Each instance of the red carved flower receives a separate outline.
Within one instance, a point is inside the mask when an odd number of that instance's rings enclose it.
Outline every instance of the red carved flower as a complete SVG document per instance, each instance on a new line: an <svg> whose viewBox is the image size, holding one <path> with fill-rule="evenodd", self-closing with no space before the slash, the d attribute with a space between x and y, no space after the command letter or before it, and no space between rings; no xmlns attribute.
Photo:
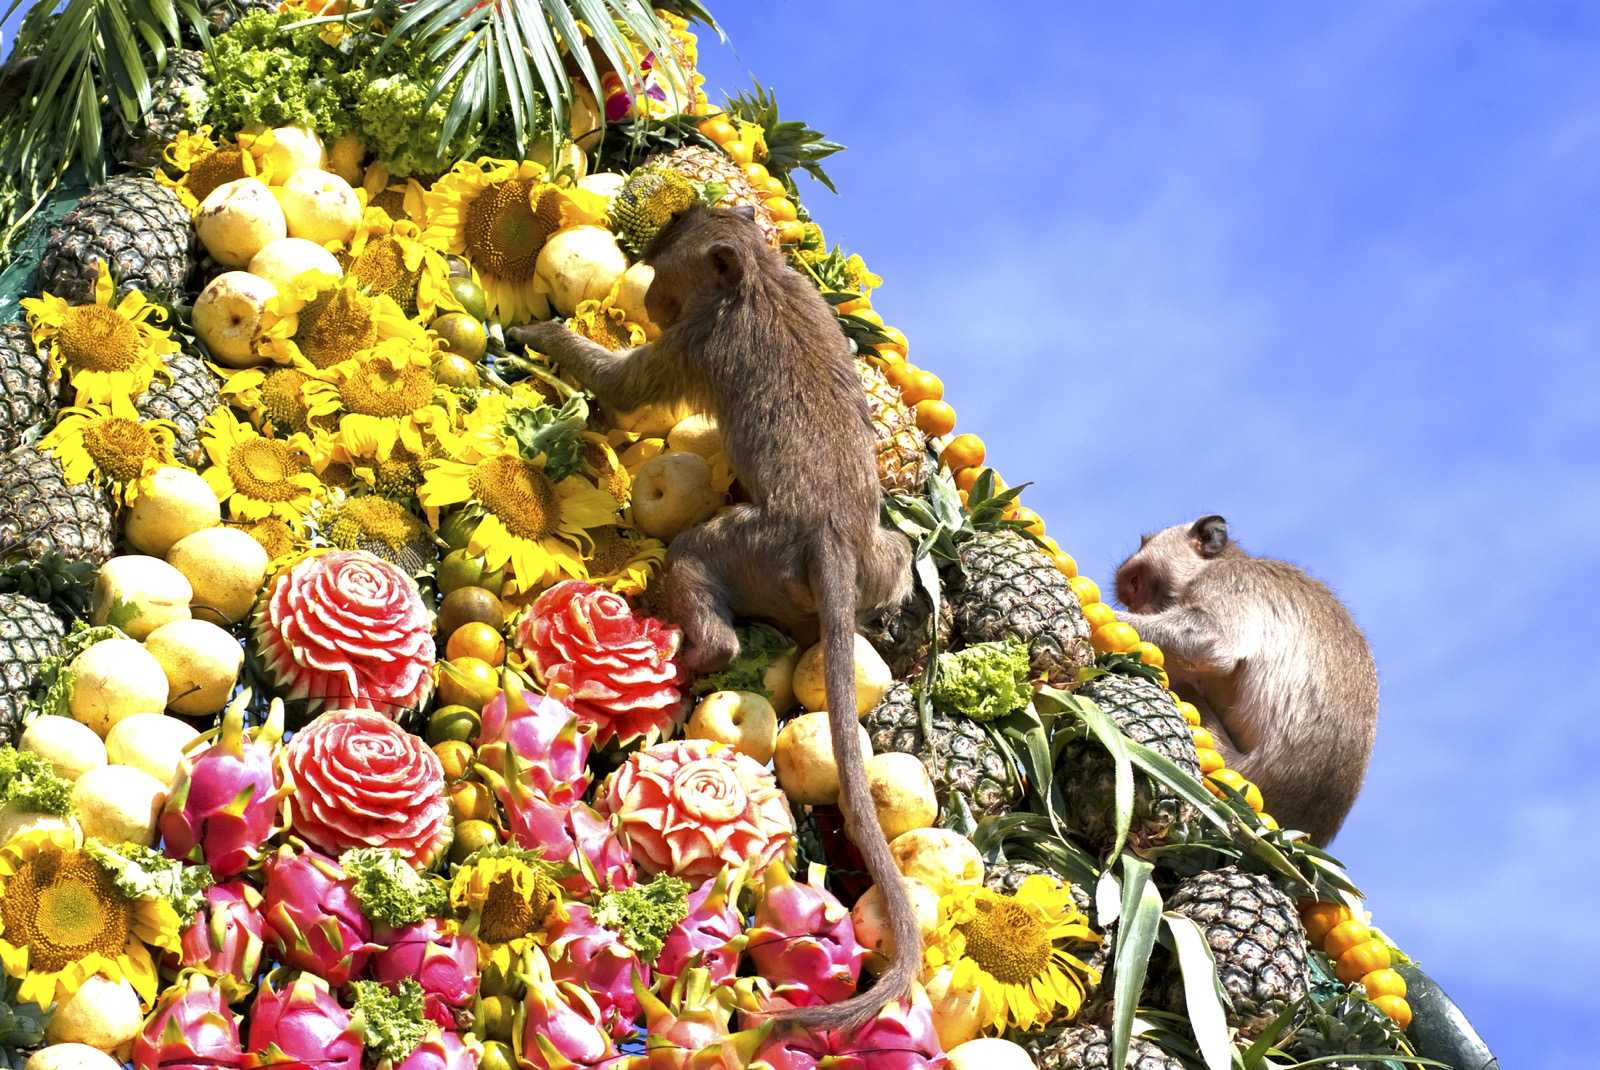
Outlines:
<svg viewBox="0 0 1600 1070"><path fill-rule="evenodd" d="M368 710L334 710L323 713L294 735L288 746L287 762L294 785L290 806L292 829L311 844L334 856L351 847L380 847L400 850L418 868L430 865L447 846L452 832L441 761L424 741L383 716Z"/></svg>
<svg viewBox="0 0 1600 1070"><path fill-rule="evenodd" d="M589 583L565 580L540 595L517 631L521 649L547 688L567 688L566 697L583 723L595 725L597 746L614 739L623 744L660 731L680 709L682 674L674 658L681 644L681 630L655 618L635 616L624 597Z"/></svg>
<svg viewBox="0 0 1600 1070"><path fill-rule="evenodd" d="M283 698L305 700L312 711L328 707L367 708L395 715L407 709L420 708L430 693L435 648L429 613L413 580L396 566L363 550L329 552L305 559L277 576L254 616L253 631L262 664Z"/></svg>

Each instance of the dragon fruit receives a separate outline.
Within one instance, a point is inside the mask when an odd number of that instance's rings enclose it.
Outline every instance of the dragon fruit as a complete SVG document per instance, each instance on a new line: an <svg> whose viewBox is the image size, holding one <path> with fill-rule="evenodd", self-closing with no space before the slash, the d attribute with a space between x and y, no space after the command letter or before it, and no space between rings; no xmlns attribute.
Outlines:
<svg viewBox="0 0 1600 1070"><path fill-rule="evenodd" d="M352 884L337 861L306 847L298 852L287 843L266 863L264 920L279 959L288 965L315 973L336 987L363 976L373 949L371 926L352 891Z"/></svg>
<svg viewBox="0 0 1600 1070"><path fill-rule="evenodd" d="M202 968L222 979L231 999L249 992L258 971L266 935L264 920L261 911L262 897L255 887L242 879L211 886L205 893L205 904L181 934L181 962L183 966Z"/></svg>
<svg viewBox="0 0 1600 1070"><path fill-rule="evenodd" d="M738 998L731 986L714 987L709 972L702 967L686 969L675 981L664 999L648 989L638 976L634 976L634 992L646 1018L646 1054L644 1070L741 1070L753 1060L754 1046L749 1042L766 1034L755 1031L746 1032L743 1045L730 1042L729 1018Z"/></svg>
<svg viewBox="0 0 1600 1070"><path fill-rule="evenodd" d="M949 1063L938 1041L927 995L918 986L909 999L887 1005L879 1015L853 1031L820 1031L786 1030L770 1034L748 1065L751 1070L863 1070L941 1070Z"/></svg>
<svg viewBox="0 0 1600 1070"><path fill-rule="evenodd" d="M449 921L431 918L399 928L376 933L376 939L386 947L372 955L371 974L373 979L393 986L408 978L419 982L424 992L426 1012L429 1018L448 1030L456 1027L454 1011L468 1006L476 995L479 984L479 948L476 940Z"/></svg>
<svg viewBox="0 0 1600 1070"><path fill-rule="evenodd" d="M582 729L574 710L563 700L523 690L518 679L507 670L502 691L483 707L478 752L480 759L497 770L506 768L505 749L510 748L520 760L521 781L553 804L568 806L581 799L591 783L587 765L594 729Z"/></svg>
<svg viewBox="0 0 1600 1070"><path fill-rule="evenodd" d="M641 1009L635 994L635 980L642 977L648 984L649 970L616 933L597 924L589 907L579 902L567 905L567 918L552 926L547 950L552 976L558 981L566 981L587 989L601 1012L601 1024L619 1041L632 1033Z"/></svg>
<svg viewBox="0 0 1600 1070"><path fill-rule="evenodd" d="M201 751L185 756L160 819L160 829L168 857L206 864L218 880L236 876L261 856L261 846L283 826L283 804L287 791L280 741L283 733L283 704L274 700L267 722L247 737L243 720L251 693L246 689L226 708L218 738Z"/></svg>
<svg viewBox="0 0 1600 1070"><path fill-rule="evenodd" d="M479 762L473 769L496 793L507 816L513 840L523 849L539 851L551 861L568 863L573 871L560 882L564 890L573 896L586 897L598 891L632 886L637 880L632 860L617 834L616 823L580 800L561 806L526 785L529 767L509 748L502 749L505 775Z"/></svg>
<svg viewBox="0 0 1600 1070"><path fill-rule="evenodd" d="M362 1070L363 1041L348 1012L338 1002L323 979L303 973L288 981L274 973L264 980L251 1009L248 1036L249 1051L243 1063L248 1070Z"/></svg>
<svg viewBox="0 0 1600 1070"><path fill-rule="evenodd" d="M652 965L658 975L676 979L689 966L702 965L708 970L711 981L716 984L726 983L738 972L741 945L731 943L744 933L744 920L737 908L738 891L743 878L742 868L730 867L724 869L714 881L706 881L688 895L688 915L672 929Z"/></svg>
<svg viewBox="0 0 1600 1070"><path fill-rule="evenodd" d="M782 862L772 862L765 871L761 898L756 908L753 927L746 933L746 947L760 975L773 984L773 998L788 1006L811 1006L838 1002L854 994L867 951L856 939L850 913L823 885L823 868L812 866L807 884L794 882Z"/></svg>
<svg viewBox="0 0 1600 1070"><path fill-rule="evenodd" d="M239 1067L243 1060L243 1050L235 1018L229 1011L221 990L213 987L203 974L188 971L164 993L140 1034L135 1038L132 1050L133 1064L143 1070L216 1070L227 1067Z"/></svg>
<svg viewBox="0 0 1600 1070"><path fill-rule="evenodd" d="M521 974L528 989L521 1012L520 1048L517 1053L521 1064L534 1070L618 1070L629 1065L630 1059L617 1050L609 1033L600 1023L602 1012L585 988L570 982L553 980L547 959L536 947L523 953Z"/></svg>
<svg viewBox="0 0 1600 1070"><path fill-rule="evenodd" d="M450 1030L435 1030L426 1038L400 1063L380 1063L377 1070L476 1070L482 1055L482 1047L475 1037L462 1035Z"/></svg>

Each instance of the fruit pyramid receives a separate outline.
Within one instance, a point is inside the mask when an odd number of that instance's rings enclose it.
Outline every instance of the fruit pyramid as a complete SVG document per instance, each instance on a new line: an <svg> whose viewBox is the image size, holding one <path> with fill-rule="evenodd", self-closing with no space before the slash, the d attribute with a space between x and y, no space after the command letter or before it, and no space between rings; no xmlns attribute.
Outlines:
<svg viewBox="0 0 1600 1070"><path fill-rule="evenodd" d="M1271 819L1270 800L1226 766L1194 707L1169 688L1161 651L1124 624L963 432L935 374L911 363L908 338L872 308L880 279L812 222L799 193L838 145L779 111L765 88L712 104L695 69L699 4L518 4L474 11L423 0L393 24L368 5L220 0L171 19L115 0L92 31L39 4L6 63L0 208L7 220L0 355L0 1066L594 1068L1022 1067L1351 1065L1468 1053L1477 1042L1430 980L1376 927L1340 863ZM740 622L740 654L725 671L693 677L660 593L668 543L740 493L712 417L674 408L611 412L540 355L506 344L506 327L549 318L614 351L653 339L641 250L673 214L698 203L748 209L770 245L823 292L852 348L875 432L888 520L917 544L915 596L861 627L855 671L874 799L925 936L922 983L858 1029L815 1034L778 1026L774 1011L834 1002L870 983L886 952L887 918L843 829L817 651L759 621ZM78 63L67 101L53 71Z"/></svg>

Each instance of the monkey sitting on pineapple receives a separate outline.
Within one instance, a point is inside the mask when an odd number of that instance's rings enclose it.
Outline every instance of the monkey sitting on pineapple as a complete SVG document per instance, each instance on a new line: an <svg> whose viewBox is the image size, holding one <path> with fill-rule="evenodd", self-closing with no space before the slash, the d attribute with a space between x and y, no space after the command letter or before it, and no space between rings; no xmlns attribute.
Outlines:
<svg viewBox="0 0 1600 1070"><path fill-rule="evenodd" d="M1199 708L1227 763L1257 785L1271 813L1286 827L1304 830L1313 843L1325 846L1339 830L1360 791L1376 734L1379 695L1376 668L1365 638L1330 589L1290 563L1249 555L1232 540L1222 516L1210 515L1142 537L1140 548L1119 566L1115 583L1117 597L1127 608L1116 615L1162 649L1174 691Z"/></svg>

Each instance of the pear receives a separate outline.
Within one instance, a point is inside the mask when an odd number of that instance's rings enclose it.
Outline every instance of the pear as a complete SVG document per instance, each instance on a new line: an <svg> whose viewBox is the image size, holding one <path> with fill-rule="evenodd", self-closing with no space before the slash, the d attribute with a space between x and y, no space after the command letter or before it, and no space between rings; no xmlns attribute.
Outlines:
<svg viewBox="0 0 1600 1070"><path fill-rule="evenodd" d="M292 284L312 272L325 276L331 281L341 278L344 270L336 258L322 245L302 237L288 237L271 242L251 259L248 269L250 273L271 282L279 294L278 310L285 313L296 313L304 306L305 299Z"/></svg>
<svg viewBox="0 0 1600 1070"><path fill-rule="evenodd" d="M263 328L267 304L280 294L277 286L268 279L248 271L229 271L221 274L208 283L196 300L192 314L196 334L219 364L235 368L243 368L265 363L267 359L257 344Z"/></svg>
<svg viewBox="0 0 1600 1070"><path fill-rule="evenodd" d="M126 555L112 558L103 564L96 580L91 599L90 622L97 626L109 623L123 631L132 639L141 640L158 627L173 620L188 619L193 592L189 581L182 572L158 558L142 555Z"/></svg>
<svg viewBox="0 0 1600 1070"><path fill-rule="evenodd" d="M188 468L173 465L161 467L140 481L138 498L129 512L125 523L124 534L128 543L140 552L154 556L164 556L177 541L196 531L218 526L221 522L220 504L216 495L204 478Z"/></svg>
<svg viewBox="0 0 1600 1070"><path fill-rule="evenodd" d="M254 255L273 240L287 236L287 222L284 213L272 191L266 184L253 177L245 177L221 184L201 202L195 218L196 231L201 242L215 260L227 267L244 268Z"/></svg>
<svg viewBox="0 0 1600 1070"><path fill-rule="evenodd" d="M635 524L643 533L667 542L683 531L710 518L723 503L725 497L715 490L711 465L697 454L668 450L641 465L633 480L632 505Z"/></svg>
<svg viewBox="0 0 1600 1070"><path fill-rule="evenodd" d="M348 242L362 218L362 205L351 185L338 175L322 170L306 169L289 176L277 193L286 218L289 235L321 244Z"/></svg>
<svg viewBox="0 0 1600 1070"><path fill-rule="evenodd" d="M159 712L167 707L169 695L168 680L159 662L137 641L126 638L110 638L90 645L69 664L71 683L68 705L73 717L86 725L103 739L120 720L139 713ZM163 629L177 627L191 622L171 622L151 634L159 634Z"/></svg>
<svg viewBox="0 0 1600 1070"><path fill-rule="evenodd" d="M231 634L214 624L201 620L184 620L167 624L151 633L145 642L145 649L163 669L170 693L168 707L176 713L192 716L212 714L222 709L233 689L243 664L243 648Z"/></svg>

